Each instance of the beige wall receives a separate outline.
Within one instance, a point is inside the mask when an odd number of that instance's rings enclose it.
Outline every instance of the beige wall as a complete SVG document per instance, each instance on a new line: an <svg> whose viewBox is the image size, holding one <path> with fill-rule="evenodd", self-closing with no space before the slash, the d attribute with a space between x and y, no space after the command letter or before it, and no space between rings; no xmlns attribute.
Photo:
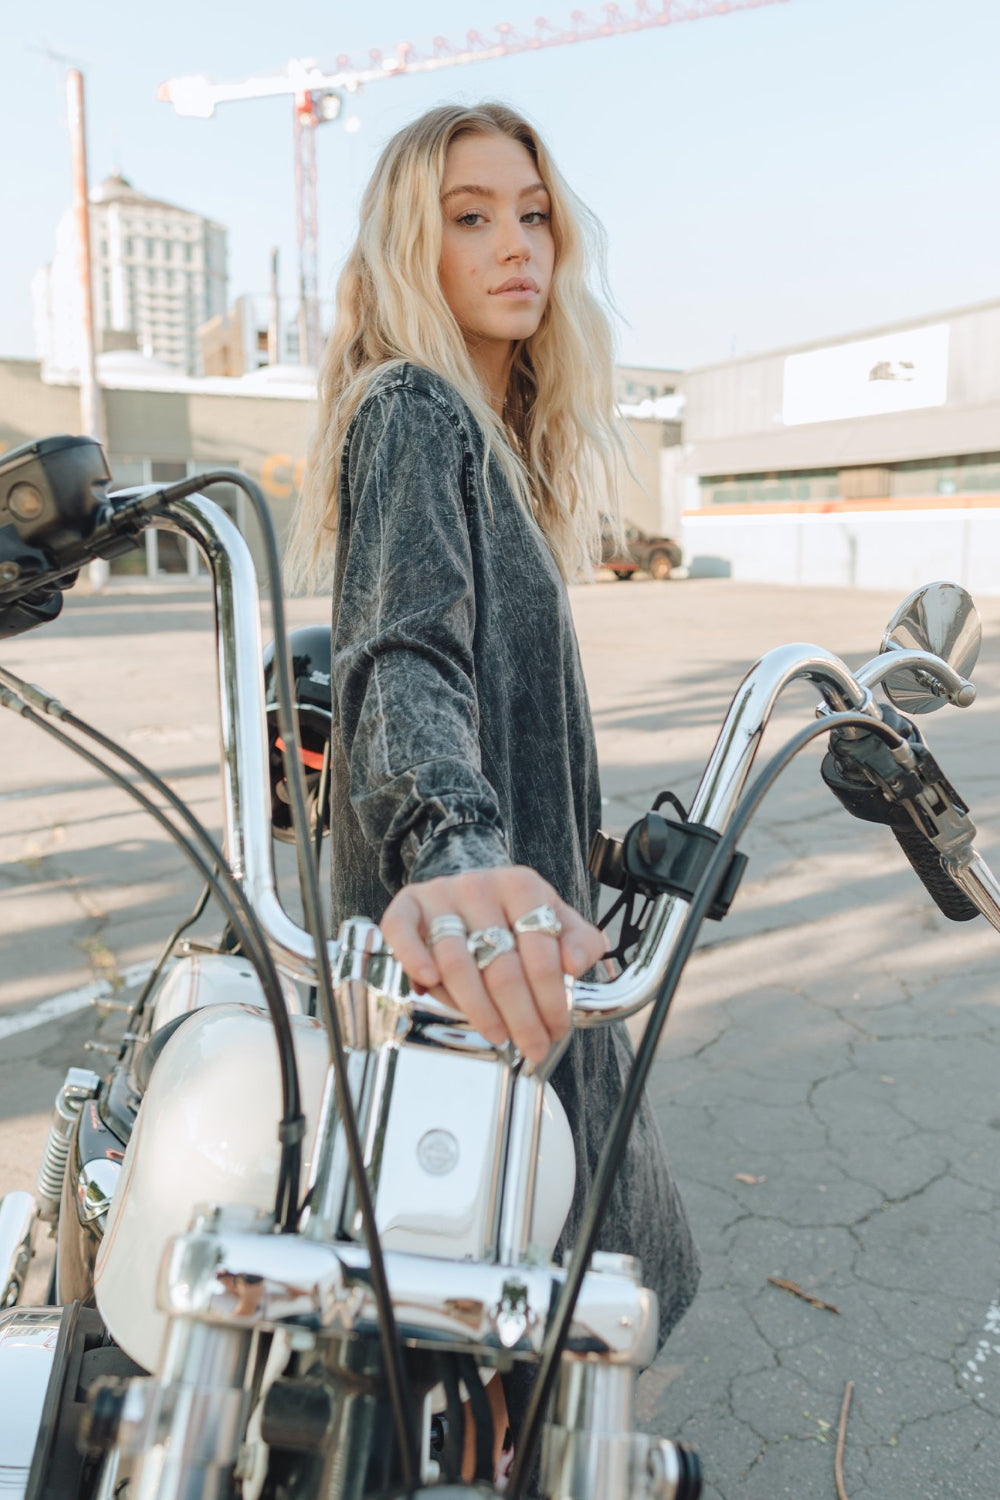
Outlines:
<svg viewBox="0 0 1000 1500"><path fill-rule="evenodd" d="M261 486L270 503L280 533L286 525L301 476L314 414L314 403L292 398L219 395L196 391L106 389L103 393L107 450L114 470L114 459L191 460L241 468ZM80 431L79 398L77 387L42 383L36 362L0 359L0 452L44 435Z"/></svg>
<svg viewBox="0 0 1000 1500"><path fill-rule="evenodd" d="M80 423L78 390L74 387L45 386L41 383L38 363L15 360L0 360L0 452L43 436L78 432Z"/></svg>

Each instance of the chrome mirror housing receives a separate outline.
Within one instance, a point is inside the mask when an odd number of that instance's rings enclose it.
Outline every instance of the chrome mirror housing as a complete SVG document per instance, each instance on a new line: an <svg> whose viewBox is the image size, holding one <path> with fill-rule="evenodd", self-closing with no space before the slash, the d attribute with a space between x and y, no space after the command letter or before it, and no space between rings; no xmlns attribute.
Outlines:
<svg viewBox="0 0 1000 1500"><path fill-rule="evenodd" d="M899 650L917 650L934 653L964 678L968 678L978 658L982 636L981 622L972 598L964 588L952 582L938 581L920 587L901 603L889 621L881 645L881 653ZM897 709L908 715L927 713L943 706L948 700L940 685L920 667L902 667L886 674L882 682L886 695Z"/></svg>

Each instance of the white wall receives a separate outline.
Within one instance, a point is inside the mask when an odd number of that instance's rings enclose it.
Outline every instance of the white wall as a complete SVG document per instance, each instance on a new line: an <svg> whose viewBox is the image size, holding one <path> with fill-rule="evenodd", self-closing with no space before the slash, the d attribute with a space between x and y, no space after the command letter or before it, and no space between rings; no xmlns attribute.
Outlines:
<svg viewBox="0 0 1000 1500"><path fill-rule="evenodd" d="M908 591L927 581L944 578L960 583L974 595L1000 596L1000 510L984 509L894 511L886 514L852 513L733 516L685 515L682 538L685 559L692 576L731 576L739 580L799 585L813 584L865 588L896 588Z"/></svg>

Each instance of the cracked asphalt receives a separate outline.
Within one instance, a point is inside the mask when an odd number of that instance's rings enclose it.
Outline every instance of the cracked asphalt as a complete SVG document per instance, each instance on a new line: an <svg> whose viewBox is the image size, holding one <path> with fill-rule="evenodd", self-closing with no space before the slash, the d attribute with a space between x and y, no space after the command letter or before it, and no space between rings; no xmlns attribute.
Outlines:
<svg viewBox="0 0 1000 1500"><path fill-rule="evenodd" d="M834 1450L845 1382L854 1382L843 1462L849 1500L995 1500L1000 1490L1000 1206L997 1191L1000 1072L997 1019L1000 938L982 921L953 925L936 911L886 831L851 821L821 785L815 746L776 785L743 843L751 863L729 919L705 927L668 1022L650 1089L701 1247L704 1270L698 1300L639 1386L641 1418L648 1430L698 1443L710 1500L834 1500ZM733 584L730 580L637 581L574 589L574 604L599 738L608 829L622 832L666 786L688 801L740 677L759 653L789 640L812 640L857 665L875 652L896 595ZM52 997L150 958L196 897L196 885L164 840L91 772L22 721L0 718L0 1023ZM62 619L46 630L0 644L0 662L49 688L155 764L212 824L218 817L211 616L203 592L71 595ZM0 1189L32 1185L55 1089L98 1022L84 1010L0 1040ZM985 632L977 705L924 719L927 738L980 824L979 849L1000 868L1000 600L980 600ZM811 719L814 689L790 690L765 740L765 752ZM839 1311L828 1311L773 1285L783 1278ZM323 620L322 603L295 602L295 620Z"/></svg>

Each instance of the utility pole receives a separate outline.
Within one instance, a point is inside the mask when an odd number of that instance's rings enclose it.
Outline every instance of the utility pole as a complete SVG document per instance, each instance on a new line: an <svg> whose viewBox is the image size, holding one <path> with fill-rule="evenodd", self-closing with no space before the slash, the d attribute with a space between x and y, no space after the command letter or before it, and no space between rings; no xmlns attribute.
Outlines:
<svg viewBox="0 0 1000 1500"><path fill-rule="evenodd" d="M70 69L67 75L68 121L72 160L74 225L77 245L78 287L81 313L80 328L81 338L79 383L80 399L80 426L83 434L102 441L101 396L97 378L94 327L84 85L82 73L77 69ZM99 591L106 587L110 572L109 563L103 559L97 559L89 565L88 573L92 589Z"/></svg>
<svg viewBox="0 0 1000 1500"><path fill-rule="evenodd" d="M271 249L269 294L270 300L268 330L268 365L273 366L281 362L281 326L279 284L279 252L276 246Z"/></svg>

